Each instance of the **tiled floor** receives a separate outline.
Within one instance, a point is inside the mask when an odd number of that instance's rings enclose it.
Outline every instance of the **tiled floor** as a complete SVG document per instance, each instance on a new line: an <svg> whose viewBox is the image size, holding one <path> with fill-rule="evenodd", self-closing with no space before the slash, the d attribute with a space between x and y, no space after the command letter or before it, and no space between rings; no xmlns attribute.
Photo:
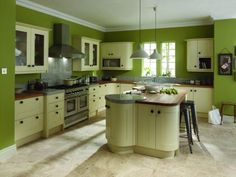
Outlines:
<svg viewBox="0 0 236 177"><path fill-rule="evenodd" d="M228 122L221 126L219 125L215 126L209 124L203 120L199 122L201 143L198 143L195 139L193 150L193 154L189 154L186 138L181 140L180 154L175 159L162 159L136 154L120 155L109 152L106 145L105 132L105 121L103 120L89 125L84 125L79 128L75 127L68 129L65 133L54 136L48 139L43 139L25 146L19 148L17 154L6 162L0 164L0 177L114 177L191 177L236 177L236 124Z"/></svg>

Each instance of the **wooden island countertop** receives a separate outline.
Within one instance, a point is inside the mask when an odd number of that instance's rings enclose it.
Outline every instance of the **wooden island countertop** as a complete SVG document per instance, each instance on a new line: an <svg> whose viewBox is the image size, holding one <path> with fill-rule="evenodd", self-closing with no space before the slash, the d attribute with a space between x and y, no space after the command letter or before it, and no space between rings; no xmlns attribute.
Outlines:
<svg viewBox="0 0 236 177"><path fill-rule="evenodd" d="M151 104L157 105L170 106L174 106L179 104L185 99L185 95L188 93L184 90L182 90L178 89L178 94L174 95L173 94L169 95L170 94L162 94L158 93L154 94L146 93L141 94L147 98L144 100L137 100L136 103Z"/></svg>

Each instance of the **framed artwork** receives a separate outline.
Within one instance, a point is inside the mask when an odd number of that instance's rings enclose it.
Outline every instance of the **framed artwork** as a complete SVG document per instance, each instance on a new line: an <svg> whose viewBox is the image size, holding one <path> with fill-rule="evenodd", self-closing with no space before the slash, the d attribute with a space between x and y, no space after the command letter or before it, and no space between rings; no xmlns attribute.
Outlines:
<svg viewBox="0 0 236 177"><path fill-rule="evenodd" d="M226 53L228 54L218 54L218 71L219 75L232 75L232 59L233 61L232 54L230 53Z"/></svg>

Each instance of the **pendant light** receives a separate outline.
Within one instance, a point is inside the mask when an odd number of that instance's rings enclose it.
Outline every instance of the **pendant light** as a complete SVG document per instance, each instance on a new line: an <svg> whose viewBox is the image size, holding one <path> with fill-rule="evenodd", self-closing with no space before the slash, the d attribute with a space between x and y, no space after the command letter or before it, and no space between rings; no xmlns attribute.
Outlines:
<svg viewBox="0 0 236 177"><path fill-rule="evenodd" d="M138 46L136 51L134 51L130 58L135 59L144 59L149 57L148 55L143 49L141 45L141 0L139 0L139 41Z"/></svg>
<svg viewBox="0 0 236 177"><path fill-rule="evenodd" d="M153 52L150 56L149 59L161 59L162 57L160 53L158 53L157 48L157 44L156 46L156 50L155 48ZM157 26L156 28L157 24L156 26L157 18L156 7L153 8L153 9L155 13L155 30L154 28L155 32L155 42L157 42L156 34L156 30Z"/></svg>

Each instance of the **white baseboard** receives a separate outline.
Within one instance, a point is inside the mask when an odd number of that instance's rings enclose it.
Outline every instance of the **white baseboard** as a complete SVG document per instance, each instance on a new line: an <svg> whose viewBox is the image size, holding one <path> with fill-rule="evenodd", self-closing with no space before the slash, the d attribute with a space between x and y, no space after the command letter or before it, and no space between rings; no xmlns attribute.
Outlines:
<svg viewBox="0 0 236 177"><path fill-rule="evenodd" d="M2 162L6 160L12 156L16 153L16 145L14 145L16 144L12 145L6 148L0 150L0 162Z"/></svg>

